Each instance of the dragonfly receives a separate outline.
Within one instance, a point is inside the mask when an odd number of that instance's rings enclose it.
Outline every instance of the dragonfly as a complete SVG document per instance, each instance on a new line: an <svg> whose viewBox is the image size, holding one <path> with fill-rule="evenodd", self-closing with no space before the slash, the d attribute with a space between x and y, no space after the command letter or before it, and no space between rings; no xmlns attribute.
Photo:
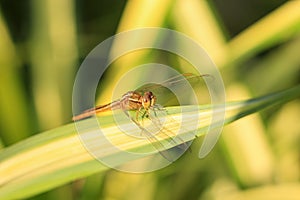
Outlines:
<svg viewBox="0 0 300 200"><path fill-rule="evenodd" d="M127 115L127 117L139 127L145 135L149 141L158 151L163 157L170 161L173 161L167 153L162 143L155 136L155 135L146 130L142 124L139 119L150 118L151 121L157 125L161 126L160 121L156 119L154 119L153 115L150 115L150 111L154 111L154 116L157 116L157 112L165 110L162 105L170 104L174 98L176 98L175 94L170 95L172 93L170 89L184 87L186 83L193 85L197 83L201 80L206 76L210 76L209 74L197 75L190 73L183 73L175 76L159 84L149 83L133 91L129 91L122 96L121 98L110 103L104 105L100 105L90 109L84 111L80 114L73 117L72 119L76 121L88 118L100 113L120 109ZM188 148L186 143L181 139L179 138L181 144L179 144L171 138L171 142L176 143L178 147L185 150ZM157 98L168 94L172 97L168 98ZM132 117L129 113L129 111L135 111L135 117ZM171 130L164 129L165 132L175 135Z"/></svg>

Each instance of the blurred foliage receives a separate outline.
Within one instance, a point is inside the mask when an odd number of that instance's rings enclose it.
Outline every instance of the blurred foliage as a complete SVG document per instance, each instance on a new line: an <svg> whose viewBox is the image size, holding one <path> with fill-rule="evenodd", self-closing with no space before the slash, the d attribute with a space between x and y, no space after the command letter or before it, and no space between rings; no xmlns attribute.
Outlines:
<svg viewBox="0 0 300 200"><path fill-rule="evenodd" d="M118 32L136 28L152 26L170 28L188 35L202 45L220 69L226 88L227 100L232 101L251 98L297 85L300 81L300 59L299 55L300 41L300 26L299 1L287 1L281 0L263 1L257 0L249 1L229 0L225 2L220 0L203 1L197 0L163 0L143 1L139 0L119 1L98 1L46 0L18 1L0 0L0 146L6 147L43 130L53 128L71 121L72 89L75 74L82 61L91 50L102 41ZM192 153L188 153L172 165L159 171L145 174L129 174L111 170L82 179L33 197L30 199L192 199L297 199L300 195L300 129L299 125L300 111L300 100L283 105L279 105L254 115L242 119L224 128L222 137L214 151L203 160L199 160L196 155L201 143L201 138L195 141L192 147ZM144 51L132 53L117 60L106 73L101 85L98 102L104 102L111 98L111 90L122 75L132 67L142 63L159 62L167 64L182 72L188 72L190 68L186 62L168 55L162 57L160 53Z"/></svg>

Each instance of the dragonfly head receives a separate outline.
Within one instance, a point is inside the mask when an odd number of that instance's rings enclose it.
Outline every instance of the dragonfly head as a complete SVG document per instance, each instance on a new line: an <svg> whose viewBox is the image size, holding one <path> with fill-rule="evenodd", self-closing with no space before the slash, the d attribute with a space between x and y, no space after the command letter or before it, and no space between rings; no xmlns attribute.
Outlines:
<svg viewBox="0 0 300 200"><path fill-rule="evenodd" d="M149 91L150 92L145 92L142 99L142 104L145 109L148 109L156 103L156 97L153 93Z"/></svg>

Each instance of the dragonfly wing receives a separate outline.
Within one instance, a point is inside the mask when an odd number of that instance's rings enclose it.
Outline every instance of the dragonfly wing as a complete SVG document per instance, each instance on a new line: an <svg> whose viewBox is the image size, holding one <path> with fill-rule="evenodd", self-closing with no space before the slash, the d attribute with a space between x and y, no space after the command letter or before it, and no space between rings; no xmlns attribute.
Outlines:
<svg viewBox="0 0 300 200"><path fill-rule="evenodd" d="M185 152L190 147L191 143L192 142L186 142L172 131L165 127L161 120L158 118L166 118L167 116L167 111L162 107L159 106L161 105L157 105L150 110L154 112L150 112L149 119L152 121L153 125L157 127L160 131L160 133L167 136L167 141L176 145L175 147L179 148L181 151ZM179 127L181 126L177 121L172 118L168 118L174 126L178 126Z"/></svg>
<svg viewBox="0 0 300 200"><path fill-rule="evenodd" d="M149 91L153 92L157 97L157 103L164 106L178 105L179 103L174 92L178 93L176 94L181 94L181 99L185 94L188 99L188 93L193 91L191 91L191 90L193 86L197 86L197 84L201 84L202 81L204 76L210 76L208 75L200 75L202 76L195 75L191 73L187 73L185 74L181 74L173 77L161 83L149 83L142 86L135 90L138 92L145 93L143 92Z"/></svg>
<svg viewBox="0 0 300 200"><path fill-rule="evenodd" d="M166 159L170 162L174 162L174 160L171 155L168 151L158 139L153 135L149 132L147 130L143 129L142 132L142 134L144 134L148 140L159 153Z"/></svg>

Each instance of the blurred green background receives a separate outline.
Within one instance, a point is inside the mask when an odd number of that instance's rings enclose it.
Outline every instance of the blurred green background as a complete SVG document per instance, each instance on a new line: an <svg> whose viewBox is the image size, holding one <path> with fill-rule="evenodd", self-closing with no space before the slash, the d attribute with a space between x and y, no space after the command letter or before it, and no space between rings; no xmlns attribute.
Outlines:
<svg viewBox="0 0 300 200"><path fill-rule="evenodd" d="M164 27L179 31L190 36L205 48L220 70L226 87L227 101L241 100L255 97L294 86L300 83L300 26L299 1L272 0L268 1L213 0L209 1L193 0L116 1L48 0L14 1L0 0L0 146L4 148L42 131L60 126L71 121L72 88L76 72L84 58L99 43L118 32L141 27ZM221 140L209 156L201 160L196 157L202 139L196 140L192 147L192 153L188 153L170 166L159 171L145 174L129 174L111 170L82 179L33 197L30 199L192 199L300 199L300 101L296 100L285 105L277 106L238 121L224 128ZM136 52L126 57L119 59L105 75L98 101L102 102L110 98L110 91L121 75L136 64L156 61L171 65L182 64L178 69L182 72L188 72L188 67L181 61L171 56L167 59L162 56L145 52Z"/></svg>

